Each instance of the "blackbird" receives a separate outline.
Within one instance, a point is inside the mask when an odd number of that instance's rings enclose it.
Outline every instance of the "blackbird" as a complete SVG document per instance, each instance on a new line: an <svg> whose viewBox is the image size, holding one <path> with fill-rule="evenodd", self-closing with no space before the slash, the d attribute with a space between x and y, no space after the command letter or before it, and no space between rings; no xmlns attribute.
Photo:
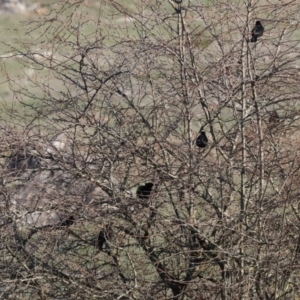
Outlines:
<svg viewBox="0 0 300 300"><path fill-rule="evenodd" d="M260 21L256 21L256 23L253 29L252 30L251 34L252 36L250 42L257 42L257 38L263 35L264 31L264 27L262 25Z"/></svg>
<svg viewBox="0 0 300 300"><path fill-rule="evenodd" d="M153 186L154 186L153 183L147 183L144 185L139 186L136 193L138 198L143 199L149 199Z"/></svg>
<svg viewBox="0 0 300 300"><path fill-rule="evenodd" d="M207 146L208 140L208 139L204 131L202 131L198 137L197 136L196 145L200 148L205 148Z"/></svg>
<svg viewBox="0 0 300 300"><path fill-rule="evenodd" d="M269 123L273 123L274 124L279 123L280 119L278 114L276 110L275 110L271 112L269 116Z"/></svg>
<svg viewBox="0 0 300 300"><path fill-rule="evenodd" d="M107 225L106 224L105 228L101 229L98 236L97 242L97 246L100 251L104 250L103 249L104 244L112 237L113 233L111 228Z"/></svg>
<svg viewBox="0 0 300 300"><path fill-rule="evenodd" d="M274 111L270 112L269 117L269 119L268 122L269 120L268 127L271 131L272 130L277 128L279 123L280 123L280 118L276 110L272 110Z"/></svg>

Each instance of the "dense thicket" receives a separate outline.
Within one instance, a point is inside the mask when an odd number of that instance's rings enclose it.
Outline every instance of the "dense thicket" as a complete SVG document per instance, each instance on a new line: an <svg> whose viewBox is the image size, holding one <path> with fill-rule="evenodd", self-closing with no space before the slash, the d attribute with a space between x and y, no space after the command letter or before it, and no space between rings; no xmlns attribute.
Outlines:
<svg viewBox="0 0 300 300"><path fill-rule="evenodd" d="M10 50L23 65L24 76L32 70L25 83L7 73L7 78L14 93L14 100L3 99L1 128L1 230L0 289L2 299L175 299L179 300L190 299L300 299L299 232L299 95L299 4L295 1L205 1L128 1L102 0L56 3L49 14L27 24L28 34L40 34L31 44L22 43ZM258 19L264 27L263 35L252 30ZM207 137L204 147L198 145L201 131ZM253 34L259 38L250 44Z"/></svg>

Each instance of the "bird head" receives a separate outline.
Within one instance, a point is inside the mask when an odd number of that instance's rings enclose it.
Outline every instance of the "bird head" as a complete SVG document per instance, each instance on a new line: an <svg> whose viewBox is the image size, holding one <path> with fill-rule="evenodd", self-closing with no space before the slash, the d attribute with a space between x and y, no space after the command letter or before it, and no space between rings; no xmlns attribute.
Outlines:
<svg viewBox="0 0 300 300"><path fill-rule="evenodd" d="M150 190L153 186L153 183L146 183L145 186L146 188L150 188Z"/></svg>

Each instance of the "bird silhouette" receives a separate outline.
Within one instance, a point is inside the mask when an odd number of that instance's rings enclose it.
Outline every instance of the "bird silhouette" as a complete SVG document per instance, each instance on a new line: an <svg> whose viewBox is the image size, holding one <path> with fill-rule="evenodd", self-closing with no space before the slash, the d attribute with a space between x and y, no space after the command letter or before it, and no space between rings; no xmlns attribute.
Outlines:
<svg viewBox="0 0 300 300"><path fill-rule="evenodd" d="M251 38L250 42L257 42L257 38L263 35L264 31L264 27L262 25L260 21L256 21L256 23L251 32L252 37Z"/></svg>
<svg viewBox="0 0 300 300"><path fill-rule="evenodd" d="M112 237L113 233L111 227L108 225L105 226L105 227L100 230L97 241L97 246L100 251L103 251L103 247L106 242Z"/></svg>
<svg viewBox="0 0 300 300"><path fill-rule="evenodd" d="M208 139L205 132L203 130L197 138L196 143L196 145L200 148L205 148L207 146L208 140Z"/></svg>
<svg viewBox="0 0 300 300"><path fill-rule="evenodd" d="M279 123L280 119L278 114L276 110L274 110L270 113L269 118L269 123L275 124Z"/></svg>
<svg viewBox="0 0 300 300"><path fill-rule="evenodd" d="M149 199L150 195L152 191L153 185L154 187L153 183L147 183L144 185L140 185L138 188L136 193L138 198L143 199Z"/></svg>
<svg viewBox="0 0 300 300"><path fill-rule="evenodd" d="M71 216L69 217L65 220L62 222L60 226L63 227L68 227L74 224L75 220L74 216Z"/></svg>
<svg viewBox="0 0 300 300"><path fill-rule="evenodd" d="M280 118L276 110L272 111L269 115L269 119L268 121L269 121L267 125L270 131L271 130L276 129L278 124L280 123Z"/></svg>

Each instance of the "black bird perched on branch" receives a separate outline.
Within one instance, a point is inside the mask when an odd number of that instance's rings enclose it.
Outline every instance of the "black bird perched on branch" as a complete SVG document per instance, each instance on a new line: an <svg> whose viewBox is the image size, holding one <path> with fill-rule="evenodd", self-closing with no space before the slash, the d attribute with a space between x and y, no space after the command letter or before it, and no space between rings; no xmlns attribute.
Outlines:
<svg viewBox="0 0 300 300"><path fill-rule="evenodd" d="M150 195L152 191L153 185L154 187L153 183L147 183L144 185L142 185L138 187L137 192L136 191L137 197L139 197L141 199L149 199Z"/></svg>
<svg viewBox="0 0 300 300"><path fill-rule="evenodd" d="M97 241L97 246L100 251L104 250L103 249L104 244L112 237L113 233L111 227L108 225L107 225L102 229L100 230Z"/></svg>
<svg viewBox="0 0 300 300"><path fill-rule="evenodd" d="M280 118L276 110L272 110L274 111L270 112L269 116L269 120L267 121L269 121L268 125L267 125L270 130L272 130L276 128L277 128L277 126L280 122Z"/></svg>
<svg viewBox="0 0 300 300"><path fill-rule="evenodd" d="M207 146L208 140L208 139L205 132L203 130L197 138L196 143L196 145L200 148L205 148Z"/></svg>
<svg viewBox="0 0 300 300"><path fill-rule="evenodd" d="M183 0L173 0L175 3L180 4L182 1Z"/></svg>
<svg viewBox="0 0 300 300"><path fill-rule="evenodd" d="M65 220L62 222L60 226L63 227L68 227L74 224L75 220L74 216L71 216L69 217Z"/></svg>
<svg viewBox="0 0 300 300"><path fill-rule="evenodd" d="M276 110L275 110L271 112L269 118L269 123L275 124L279 123L280 119L278 114Z"/></svg>
<svg viewBox="0 0 300 300"><path fill-rule="evenodd" d="M264 27L262 25L260 21L256 21L256 23L251 33L252 35L250 42L257 42L257 38L263 35L264 31Z"/></svg>

